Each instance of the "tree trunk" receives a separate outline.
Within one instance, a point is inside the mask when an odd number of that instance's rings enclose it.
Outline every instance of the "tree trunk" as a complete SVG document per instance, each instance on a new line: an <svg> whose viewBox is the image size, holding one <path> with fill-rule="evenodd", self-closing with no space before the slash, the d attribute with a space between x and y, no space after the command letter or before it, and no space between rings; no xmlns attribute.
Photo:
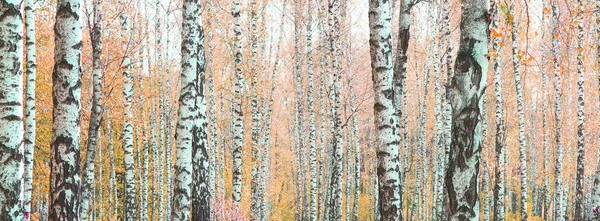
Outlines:
<svg viewBox="0 0 600 221"><path fill-rule="evenodd" d="M389 1L381 0L369 0L369 9L370 43L371 65L373 79L375 99L374 110L375 120L375 124L378 131L377 144L378 168L377 168L379 191L379 210L382 221L402 220L401 201L400 169L399 164L399 151L398 120L394 106L394 95L391 44L391 17Z"/></svg>
<svg viewBox="0 0 600 221"><path fill-rule="evenodd" d="M583 17L585 0L579 0L578 3L577 26L578 30L577 35L577 46L578 50L577 59L577 87L578 91L577 108L577 116L578 120L577 129L577 147L578 147L576 176L575 187L576 194L575 195L575 207L573 216L574 220L585 220L583 203L584 177L584 161L585 147L584 140L585 142L584 133L584 59L583 61L584 51L583 40L584 28Z"/></svg>
<svg viewBox="0 0 600 221"><path fill-rule="evenodd" d="M24 130L23 119L23 75L22 71L23 61L23 23L21 11L22 0L0 0L0 38L2 42L0 46L0 96L0 133L0 159L1 163L0 180L0 220L23 220L23 214L21 210L22 179L23 169L21 164L23 159L23 134ZM79 156L78 139L73 142L65 143L68 150L73 150ZM70 174L63 174L77 176L78 164L65 170ZM31 142L27 142L27 150L27 161L32 153ZM60 74L75 75L79 73L80 69L69 72L61 70ZM79 65L78 60L69 59L63 62L67 64ZM57 22L57 26L76 25L76 22L69 21L64 24ZM57 58L63 58L64 54L57 46ZM79 124L74 120L69 122L78 128ZM71 51L79 56L80 50L75 49ZM76 31L72 34L81 38L81 34ZM73 188L75 199L77 199L77 189ZM29 68L36 68L27 64L28 78L29 76ZM61 43L64 38L57 37L57 42ZM77 100L72 107L79 107ZM56 132L54 138L58 137L61 131ZM77 137L79 133L67 135ZM26 104L28 114L30 104ZM78 188L78 180L72 180L76 184ZM63 182L63 178L55 181ZM28 20L32 15L26 15ZM30 116L27 116L28 126ZM59 21L66 21L62 17ZM30 38L28 30L28 44ZM66 105L62 101L59 105ZM56 160L61 163L62 158ZM77 217L73 213L70 217ZM56 66L60 65L57 59ZM26 138L31 138L29 133ZM57 193L63 191L57 189ZM60 143L60 140L53 147ZM30 51L28 47L28 56ZM57 196L50 199L58 198Z"/></svg>
<svg viewBox="0 0 600 221"><path fill-rule="evenodd" d="M133 97L133 75L131 72L131 64L130 59L126 53L123 57L122 68L124 80L123 84L124 106L124 112L123 135L122 144L124 152L125 182L124 186L125 190L124 201L124 220L127 221L136 219L136 206L135 197L136 194L133 147L133 126L131 122L133 121L132 105ZM120 15L122 31L121 36L123 38L129 38L130 32L128 21L128 17L124 11ZM128 50L127 45L129 44L124 44L124 51Z"/></svg>
<svg viewBox="0 0 600 221"><path fill-rule="evenodd" d="M552 44L553 66L555 77L555 100L554 104L555 108L555 145L556 149L555 178L555 183L554 188L555 192L554 203L555 201L554 210L554 220L561 221L565 219L562 208L563 208L562 201L562 166L563 156L561 119L562 119L561 107L562 87L560 66L558 62L558 58L559 42L558 37L559 33L558 20L558 7L557 2L553 1L552 3Z"/></svg>
<svg viewBox="0 0 600 221"><path fill-rule="evenodd" d="M233 84L234 94L232 102L232 110L233 140L233 149L232 154L233 160L232 169L233 173L232 178L232 196L237 208L239 205L241 199L242 185L242 149L244 140L243 133L243 116L241 104L242 96L242 81L241 77L242 73L242 58L241 35L241 29L240 4L239 0L234 0L233 3L232 14L234 18L234 30L235 36L234 45L235 63L234 67L235 69L234 86Z"/></svg>
<svg viewBox="0 0 600 221"><path fill-rule="evenodd" d="M314 69L313 65L312 30L312 15L309 10L308 14L309 18L307 20L308 22L306 26L307 31L306 36L307 64L308 91L307 100L309 119L309 149L310 157L309 155L310 178L310 198L309 221L317 221L317 162L316 139L315 117L314 98L314 88L313 79ZM312 8L312 1L308 0L308 8Z"/></svg>
<svg viewBox="0 0 600 221"><path fill-rule="evenodd" d="M518 45L518 28L516 23L514 5L514 0L510 0L509 12L511 25L512 54L512 58L514 69L517 103L517 112L519 121L518 125L519 135L519 149L520 167L519 171L521 188L520 186L520 201L521 199L520 216L522 221L527 221L527 203L528 199L527 188L527 148L525 134L525 120L523 102L523 90L521 81L520 64L520 57L523 56L519 54Z"/></svg>
<svg viewBox="0 0 600 221"><path fill-rule="evenodd" d="M92 105L90 113L90 121L88 129L88 136L86 157L86 161L84 166L81 195L80 219L84 221L87 220L87 216L90 198L93 191L92 186L95 182L94 178L95 156L96 149L100 124L100 117L103 111L102 102L102 96L103 78L101 58L102 50L102 26L101 22L102 18L102 10L100 2L96 0L93 3L94 16L93 27L91 31L93 74L93 92Z"/></svg>
<svg viewBox="0 0 600 221"><path fill-rule="evenodd" d="M502 58L500 53L501 47L501 39L499 26L500 20L500 2L495 0L493 8L493 20L491 29L494 34L492 39L493 45L493 51L492 55L494 59L494 68L495 102L496 111L495 114L496 129L495 140L496 164L494 192L494 221L503 221L505 218L505 207L504 203L506 182L504 179L506 171L507 165L504 164L504 156L506 152L504 133L505 126L504 125L504 105L502 91L502 71L501 67Z"/></svg>
<svg viewBox="0 0 600 221"><path fill-rule="evenodd" d="M58 0L57 5L57 11L55 27L55 64L53 72L53 120L53 134L51 144L51 162L50 203L49 220L75 220L79 219L80 162L80 152L79 143L80 133L81 83L81 57L82 35L80 18L81 12L79 1L71 0ZM22 81L19 77L18 82Z"/></svg>
<svg viewBox="0 0 600 221"><path fill-rule="evenodd" d="M332 109L333 126L332 129L332 164L330 182L329 188L332 194L330 200L329 218L333 220L341 220L342 218L342 162L343 156L342 149L343 149L341 109L341 76L342 72L341 67L341 46L339 40L341 35L340 32L340 1L334 0L329 5L329 23L330 33L329 37L330 49L330 53L332 57L332 74L331 97L333 102Z"/></svg>
<svg viewBox="0 0 600 221"><path fill-rule="evenodd" d="M252 0L250 4L251 5L250 22L250 28L251 34L250 41L251 57L250 55L251 91L251 116L252 114L251 127L252 165L251 176L252 174L251 185L251 209L250 219L254 221L261 220L261 204L260 190L261 176L260 167L261 169L259 158L261 154L260 137L260 116L257 90L257 75L259 75L257 64L258 38L257 22L258 18L258 8L256 0Z"/></svg>
<svg viewBox="0 0 600 221"><path fill-rule="evenodd" d="M597 165L594 176L593 180L593 185L591 191L592 193L591 198L591 211L587 211L586 214L590 219L600 219L600 155L596 153L597 161ZM600 71L600 1L596 1L596 24L597 42L596 46L597 54L596 53L597 61L597 66ZM600 90L600 73L599 71L598 83L598 87ZM597 153L600 153L600 143L599 145ZM600 107L600 102L599 100L596 107ZM599 134L598 140L600 140L600 136Z"/></svg>
<svg viewBox="0 0 600 221"><path fill-rule="evenodd" d="M481 139L482 135L480 110L482 104L481 99L485 86L488 64L488 48L489 28L487 0L462 0L463 7L461 19L461 37L460 46L455 65L456 71L450 83L448 97L452 106L452 140L445 182L446 194L449 220L479 220L479 199L478 182L479 164L481 153Z"/></svg>
<svg viewBox="0 0 600 221"><path fill-rule="evenodd" d="M36 82L36 56L35 25L34 4L33 0L26 0L25 11L26 56L26 62L25 115L24 130L25 128L24 139L24 156L23 203L23 210L26 221L28 221L32 212L31 207L33 165L35 144L36 128L35 92Z"/></svg>

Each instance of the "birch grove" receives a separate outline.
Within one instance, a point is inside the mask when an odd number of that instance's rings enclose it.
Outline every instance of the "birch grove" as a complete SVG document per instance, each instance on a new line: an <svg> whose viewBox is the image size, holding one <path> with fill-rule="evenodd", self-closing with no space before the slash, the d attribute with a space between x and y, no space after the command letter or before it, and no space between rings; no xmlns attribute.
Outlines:
<svg viewBox="0 0 600 221"><path fill-rule="evenodd" d="M387 220L600 220L600 128L598 71L600 64L600 1L517 0L401 0L397 1L285 0L144 0L122 1L76 0L40 1L28 0L0 0L0 220L160 220L311 220Z"/></svg>

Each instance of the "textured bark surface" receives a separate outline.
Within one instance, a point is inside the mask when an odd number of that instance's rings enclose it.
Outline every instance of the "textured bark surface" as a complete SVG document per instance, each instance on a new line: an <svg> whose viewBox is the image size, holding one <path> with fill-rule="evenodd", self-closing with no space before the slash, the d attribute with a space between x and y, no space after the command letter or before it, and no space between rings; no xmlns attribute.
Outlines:
<svg viewBox="0 0 600 221"><path fill-rule="evenodd" d="M233 189L232 191L233 201L239 204L241 199L242 183L242 148L244 140L243 131L244 124L243 119L243 115L241 106L242 96L242 81L241 77L242 73L242 58L241 35L241 31L240 4L239 0L234 0L232 3L232 14L234 18L234 31L235 35L234 44L234 67L236 76L233 81L234 94L231 106L232 118L233 145L232 154L233 161L232 168L233 173L232 177Z"/></svg>
<svg viewBox="0 0 600 221"><path fill-rule="evenodd" d="M489 37L488 0L462 0L461 31L460 47L457 56L455 66L455 72L449 86L450 87L448 98L452 106L452 139L448 164L445 179L445 195L448 200L448 220L479 220L479 197L478 182L479 164L481 153L482 132L481 127L481 116L482 96L485 86L488 64L488 41Z"/></svg>
<svg viewBox="0 0 600 221"><path fill-rule="evenodd" d="M102 11L100 1L97 0L93 2L94 18L91 33L92 54L93 70L93 75L92 79L93 83L93 90L92 105L90 113L90 122L88 126L88 134L87 149L82 179L81 198L80 219L85 221L87 218L88 210L93 190L92 186L94 185L95 181L94 173L96 148L98 140L98 133L100 125L100 118L103 108L101 104L103 81L102 83L103 76L101 64L102 44L102 26L101 22L102 16Z"/></svg>
<svg viewBox="0 0 600 221"><path fill-rule="evenodd" d="M528 197L527 190L527 148L525 130L525 120L523 100L523 87L521 82L520 57L523 56L519 54L518 41L518 35L519 33L516 20L514 17L515 13L514 6L514 0L510 0L509 15L513 17L511 20L511 31L512 53L512 59L514 70L516 94L518 121L519 141L519 153L520 167L519 171L520 179L520 198L521 202L520 207L520 216L522 221L527 221L528 214L527 211L527 201Z"/></svg>
<svg viewBox="0 0 600 221"><path fill-rule="evenodd" d="M25 119L24 126L25 130L24 139L24 158L23 201L23 212L25 215L25 220L29 220L31 212L32 182L34 153L36 130L36 108L35 103L36 71L36 62L35 25L34 4L33 0L25 0L25 24L26 46L26 67L25 110Z"/></svg>
<svg viewBox="0 0 600 221"><path fill-rule="evenodd" d="M127 54L124 54L122 61L122 67L121 67L124 80L123 83L124 115L122 135L122 145L124 153L124 158L123 156L125 170L124 185L124 213L123 218L125 221L136 220L136 192L134 160L133 141L134 128L132 123L134 119L132 104L134 96L133 73L132 74L131 60ZM120 37L127 38L131 35L131 30L129 26L128 16L125 12L121 12L120 17L122 32ZM127 45L129 44L124 44L124 51L128 50ZM126 2L121 1L121 5Z"/></svg>
<svg viewBox="0 0 600 221"><path fill-rule="evenodd" d="M81 85L81 56L82 34L80 17L81 13L80 2L75 0L58 0L57 4L56 21L54 29L55 33L55 54L54 58L55 64L52 75L53 83L53 134L51 144L51 171L49 220L79 220L79 195L81 180L79 175L80 169L80 149L79 145L80 131Z"/></svg>
<svg viewBox="0 0 600 221"><path fill-rule="evenodd" d="M506 166L504 162L504 155L506 155L505 137L504 112L504 105L502 89L502 58L500 54L501 46L501 37L495 34L492 40L493 44L493 48L494 66L493 65L494 75L495 101L495 117L496 127L495 140L496 166L494 192L494 221L503 221L505 218L505 206L504 202L506 181L505 180ZM500 1L494 0L493 13L492 29L495 33L500 31L499 25L500 21Z"/></svg>
<svg viewBox="0 0 600 221"><path fill-rule="evenodd" d="M583 58L585 50L583 44L584 27L583 18L585 0L579 0L577 8L578 13L576 18L577 24L577 66L577 88L578 92L577 103L577 117L578 121L577 126L577 163L576 167L575 194L575 207L573 217L574 220L585 220L583 203L584 179L584 159L585 155L584 132L584 60Z"/></svg>
<svg viewBox="0 0 600 221"><path fill-rule="evenodd" d="M374 86L375 102L374 106L375 120L375 125L377 129L377 142L375 146L377 147L378 165L377 169L379 192L378 190L379 202L379 211L382 221L402 220L401 201L401 195L399 159L399 138L398 134L399 126L393 102L394 100L392 58L391 35L391 21L390 2L385 0L369 0L369 9L370 46L372 77Z"/></svg>
<svg viewBox="0 0 600 221"><path fill-rule="evenodd" d="M0 220L20 220L24 218L21 210L21 194L23 170L21 163L23 159L23 134L24 130L23 119L23 72L22 68L23 58L23 23L21 11L22 0L0 0L0 7L0 123L0 215Z"/></svg>
<svg viewBox="0 0 600 221"><path fill-rule="evenodd" d="M558 59L559 42L558 37L559 37L558 16L558 6L556 1L551 2L552 18L552 50L551 50L553 57L553 70L555 77L554 117L555 121L555 143L556 153L555 157L556 161L555 165L554 206L553 220L560 221L565 220L562 207L564 207L563 203L562 168L563 158L562 135L562 114L561 110L562 88L562 83L560 65Z"/></svg>

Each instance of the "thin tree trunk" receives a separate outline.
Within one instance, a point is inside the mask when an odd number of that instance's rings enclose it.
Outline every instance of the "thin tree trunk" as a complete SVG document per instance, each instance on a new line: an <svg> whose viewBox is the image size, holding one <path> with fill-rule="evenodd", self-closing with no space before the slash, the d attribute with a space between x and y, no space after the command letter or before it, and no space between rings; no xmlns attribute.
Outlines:
<svg viewBox="0 0 600 221"><path fill-rule="evenodd" d="M507 165L504 164L504 156L506 152L504 133L505 126L504 125L504 105L502 93L502 71L501 66L502 58L500 53L501 47L501 39L499 26L500 20L500 1L494 0L493 19L491 30L494 34L492 39L493 45L494 71L495 99L495 104L496 110L495 115L496 129L495 140L496 162L496 167L494 191L494 221L503 221L505 218L505 207L504 203L506 182L504 179L506 171Z"/></svg>
<svg viewBox="0 0 600 221"><path fill-rule="evenodd" d="M398 120L394 106L394 95L392 62L391 43L391 15L389 1L381 0L369 0L369 9L370 43L371 65L373 79L375 98L374 110L375 112L375 124L378 131L377 144L378 167L377 170L378 178L379 212L383 221L402 220L401 201L400 169L399 162L399 136L397 130L399 129Z"/></svg>
<svg viewBox="0 0 600 221"><path fill-rule="evenodd" d="M235 38L234 43L235 65L234 64L235 69L234 86L233 84L234 92L232 103L232 108L233 142L233 150L232 154L233 160L232 169L233 173L232 178L232 192L233 200L238 208L240 203L242 191L242 149L244 141L243 132L244 125L243 122L243 116L241 104L242 96L242 77L241 79L242 71L242 58L241 35L241 29L240 4L239 0L234 0L233 3L232 14L234 18L234 28Z"/></svg>
<svg viewBox="0 0 600 221"><path fill-rule="evenodd" d="M561 108L562 86L560 68L558 61L558 56L559 44L558 37L559 33L558 22L558 7L557 2L553 1L552 3L552 44L553 66L555 77L555 103L554 101L555 109L555 145L556 149L555 178L555 183L554 187L555 191L554 203L554 220L561 221L565 219L562 208L563 208L562 201L562 164L563 158L562 135L562 130L561 121L562 117Z"/></svg>
<svg viewBox="0 0 600 221"><path fill-rule="evenodd" d="M333 0L329 5L329 19L330 33L329 37L330 49L330 53L332 57L332 67L333 71L332 78L331 95L333 103L332 107L333 129L332 134L333 138L332 143L332 163L330 182L329 188L332 193L331 198L329 203L331 207L329 211L329 218L333 220L342 220L342 164L343 155L342 151L343 147L342 133L341 104L341 76L342 72L341 67L341 46L339 40L341 35L340 32L340 2L337 0Z"/></svg>
<svg viewBox="0 0 600 221"><path fill-rule="evenodd" d="M93 191L92 186L95 182L94 177L95 159L96 149L100 124L100 117L103 111L102 102L103 73L101 69L102 39L102 26L101 22L102 18L102 10L100 2L96 0L93 2L94 14L93 28L92 28L91 33L93 70L93 94L90 121L88 129L88 136L86 157L86 161L84 166L81 195L81 205L79 218L84 221L87 220L87 216L90 198Z"/></svg>
<svg viewBox="0 0 600 221"><path fill-rule="evenodd" d="M527 221L527 203L528 199L527 188L527 149L525 133L525 120L523 102L523 87L521 82L520 61L520 56L518 48L518 29L516 20L514 17L515 13L514 6L514 0L510 0L509 17L511 24L512 60L514 69L517 103L517 112L519 121L518 125L519 135L519 149L520 167L519 171L520 179L520 198L521 196L520 216L522 221Z"/></svg>
<svg viewBox="0 0 600 221"><path fill-rule="evenodd" d="M53 119L58 119L53 121L53 134L51 144L51 162L50 203L49 220L79 220L79 201L80 179L79 175L80 169L80 150L79 146L80 130L81 86L81 54L82 38L80 4L75 0L58 0L57 5L57 11L55 27L55 54L54 58L55 64L53 72ZM19 77L18 82L22 82ZM5 181L1 183L11 183Z"/></svg>
<svg viewBox="0 0 600 221"><path fill-rule="evenodd" d="M451 80L448 97L452 106L452 140L445 182L448 212L448 220L479 220L479 199L478 182L479 164L481 153L481 139L482 135L480 110L482 104L481 99L485 86L488 64L488 49L489 27L487 0L462 0L463 8L461 18L461 35L460 48L455 62L456 72Z"/></svg>
<svg viewBox="0 0 600 221"><path fill-rule="evenodd" d="M594 175L593 181L593 185L591 191L592 193L591 198L591 206L590 204L591 211L587 211L586 214L591 219L600 219L600 145L599 143L596 156L597 166ZM600 90L600 70L600 53L600 1L596 1L596 30L597 38L596 51L597 49L596 60L598 69L595 71L598 71L598 87ZM597 104L597 107L600 107L600 99ZM600 134L597 139L600 140Z"/></svg>
<svg viewBox="0 0 600 221"><path fill-rule="evenodd" d="M259 158L261 154L260 137L260 118L257 89L257 75L259 75L257 64L258 40L258 32L257 28L258 12L257 0L252 0L250 4L251 9L250 18L250 32L251 30L250 45L251 53L250 60L251 86L251 113L252 117L251 124L251 129L252 163L252 169L251 173L252 177L251 182L251 209L250 219L254 221L261 220L261 209L262 209L260 196L259 192L261 180L260 163Z"/></svg>
<svg viewBox="0 0 600 221"><path fill-rule="evenodd" d="M26 56L26 62L25 115L24 129L25 129L24 138L24 159L23 163L24 168L23 191L23 211L26 221L30 219L31 212L32 190L33 165L35 144L36 128L35 92L36 82L36 55L35 32L35 23L34 4L33 0L26 0L25 11Z"/></svg>
<svg viewBox="0 0 600 221"><path fill-rule="evenodd" d="M548 74L546 69L547 65L547 50L545 44L541 44L542 62L541 60L542 66L541 70L542 76L542 91L543 95L542 98L543 102L542 109L542 120L543 140L542 142L544 154L544 189L543 194L544 198L543 203L544 204L542 218L546 220L550 220L549 213L550 205L551 201L550 178L550 157L548 129L548 90L547 86L548 82ZM546 33L545 24L546 26L546 10L543 10L542 14L541 31L542 35L541 40L545 39ZM541 6L546 7L544 2L546 1L542 0Z"/></svg>
<svg viewBox="0 0 600 221"><path fill-rule="evenodd" d="M314 88L313 79L314 69L313 65L312 28L312 14L309 10L308 15L306 37L307 65L308 91L307 100L309 119L309 149L310 155L309 159L310 171L310 198L309 221L316 221L318 217L317 216L317 162L316 139L314 96ZM308 8L312 8L312 0L308 0Z"/></svg>
<svg viewBox="0 0 600 221"><path fill-rule="evenodd" d="M2 42L0 46L0 98L0 135L0 157L1 161L0 180L0 216L0 220L23 220L23 215L21 208L23 173L23 134L24 130L23 119L23 75L22 71L23 61L23 23L21 11L22 0L0 0L0 38ZM74 22L61 18L55 23L60 27L68 25L77 25L78 19ZM78 141L67 143L67 150L73 150L78 155ZM78 164L66 169L74 169L74 171L67 170L66 176L77 176ZM79 68L69 73L61 70L60 74L74 75L80 72ZM57 47L56 54L57 58L64 56L60 47ZM65 63L73 62L73 65L79 65L76 60L66 60ZM78 127L77 122L67 118L68 122ZM61 44L65 38L56 37L56 41ZM79 56L80 50L74 49L71 51ZM80 134L69 134L67 135L77 137ZM82 37L75 31L72 35ZM55 139L61 131L53 134ZM78 107L79 103L75 102L73 107ZM56 34L60 33L65 29L59 29ZM65 102L60 102L58 105L64 106ZM75 184L78 186L78 180L74 180ZM65 181L58 179L59 184ZM28 75L30 66L27 64ZM32 149L28 143L27 149ZM63 190L56 190L57 194ZM73 213L70 217L77 217ZM57 147L58 142L52 147ZM28 42L31 36L27 36ZM65 111L59 111L62 115ZM79 196L75 192L73 196ZM28 153L26 159L31 155ZM59 8L62 3L59 1ZM62 158L56 161L61 162ZM25 120L29 120L29 115ZM64 177L69 179L72 177Z"/></svg>
<svg viewBox="0 0 600 221"><path fill-rule="evenodd" d="M577 129L577 145L578 149L577 158L577 163L575 187L576 194L575 195L575 207L573 216L574 220L585 220L584 213L583 199L584 181L584 163L585 147L584 140L585 142L584 133L584 62L583 58L584 54L583 38L584 32L584 28L583 17L585 0L578 0L577 21L578 30L577 35L577 46L578 50L577 59L577 87L578 91L577 108L577 116L578 120Z"/></svg>
<svg viewBox="0 0 600 221"><path fill-rule="evenodd" d="M125 182L124 186L125 190L124 201L124 215L123 217L125 221L136 219L136 206L135 197L136 193L135 182L134 160L133 151L133 126L131 122L133 121L132 105L133 97L133 75L131 72L131 63L127 53L128 48L128 44L124 44L124 50L126 54L123 57L122 68L124 80L123 84L124 106L124 112L123 135L122 144L124 152ZM130 32L128 21L128 18L125 12L120 13L122 31L121 38L129 38Z"/></svg>

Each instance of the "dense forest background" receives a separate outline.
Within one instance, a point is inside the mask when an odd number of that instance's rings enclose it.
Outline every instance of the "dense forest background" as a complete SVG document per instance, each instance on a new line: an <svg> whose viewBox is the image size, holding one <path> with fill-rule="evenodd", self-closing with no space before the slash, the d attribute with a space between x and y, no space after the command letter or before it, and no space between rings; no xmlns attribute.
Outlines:
<svg viewBox="0 0 600 221"><path fill-rule="evenodd" d="M476 165L477 217L484 220L585 220L577 213L580 204L586 221L600 217L600 179L596 166L600 161L600 77L599 73L600 15L598 1L527 0L523 1L445 0L260 0L236 1L200 0L197 18L198 33L184 31L185 1L138 0L104 1L29 0L21 1L0 0L0 16L12 6L21 10L22 23L33 17L35 25L23 26L23 81L32 67L34 86L34 96L24 95L35 103L34 116L25 114L24 119L35 119L34 147L30 207L26 213L33 220L49 220L51 182L53 150L53 69L55 65L57 6L68 2L80 5L81 45L81 82L79 155L81 180L93 175L89 186L87 220L173 220L177 158L178 108L181 104L183 66L182 47L186 42L186 33L194 35L204 49L197 53L204 57L197 92L202 95L205 138L207 185L212 220L378 220L381 215L378 176L378 152L380 129L376 124L373 58L370 19L375 4L389 5L392 61L401 61L398 43L406 44L404 93L398 145L402 216L406 220L439 220L448 203L444 193L450 127L447 121L447 88L452 87L451 79L455 60L461 51L461 12L474 4L485 5L489 45L489 67L484 67L480 117L481 140L480 159ZM91 172L85 174L90 144L90 133L94 133L95 155ZM34 45L35 65L26 64L25 57L30 52L29 45ZM329 217L330 211L339 209L339 216ZM578 168L582 171L581 183L577 184ZM493 216L500 211L505 212L501 219ZM498 184L505 192L497 197Z"/></svg>

